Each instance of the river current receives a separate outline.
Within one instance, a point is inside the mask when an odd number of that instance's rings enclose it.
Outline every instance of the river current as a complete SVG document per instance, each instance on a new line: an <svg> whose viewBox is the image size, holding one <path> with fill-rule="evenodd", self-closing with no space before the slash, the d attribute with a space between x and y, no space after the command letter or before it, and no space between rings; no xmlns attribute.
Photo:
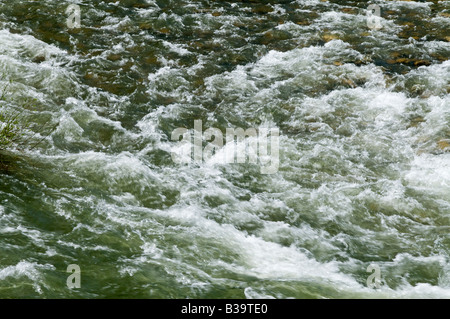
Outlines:
<svg viewBox="0 0 450 319"><path fill-rule="evenodd" d="M112 1L34 1L0 0L0 88L7 87L3 110L21 109L30 123L27 143L1 151L0 192L0 298L450 298L450 1L330 1L308 0L256 1L134 0ZM172 153L183 145L171 136L178 127L193 133L196 121L202 121L201 134L210 128L225 135L228 128L276 128L279 132L278 143L270 142L272 159L277 145L278 160L273 171L264 173L260 162L231 163L212 157L178 164ZM68 288L69 264L80 268L80 288ZM370 4L379 6L379 17L367 11Z"/></svg>

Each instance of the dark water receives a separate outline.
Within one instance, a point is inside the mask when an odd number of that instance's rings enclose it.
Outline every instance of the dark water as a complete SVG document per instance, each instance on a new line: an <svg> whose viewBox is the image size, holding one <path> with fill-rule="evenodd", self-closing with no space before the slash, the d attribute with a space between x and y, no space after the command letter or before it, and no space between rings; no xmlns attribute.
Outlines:
<svg viewBox="0 0 450 319"><path fill-rule="evenodd" d="M66 10L71 1L0 1L0 74L4 74L1 87L11 80L3 109L21 108L32 122L29 145L20 151L13 148L3 152L0 179L0 298L345 298L450 297L450 33L450 1L379 1L382 29L369 28L366 1L79 1L81 27L68 28ZM214 158L199 163L175 164L170 153L178 144L170 138L176 128L194 129L194 120L201 120L204 128L279 128L279 166L274 174L262 174L258 164L223 163ZM69 289L66 283L70 263L81 268L81 288ZM380 269L380 289L366 286L371 263Z"/></svg>

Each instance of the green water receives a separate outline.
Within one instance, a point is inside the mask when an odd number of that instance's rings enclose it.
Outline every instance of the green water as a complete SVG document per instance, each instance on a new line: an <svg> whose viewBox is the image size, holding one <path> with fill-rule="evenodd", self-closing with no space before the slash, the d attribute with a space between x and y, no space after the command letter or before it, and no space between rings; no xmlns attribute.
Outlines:
<svg viewBox="0 0 450 319"><path fill-rule="evenodd" d="M367 23L367 1L153 1L149 0L80 1L81 28L68 28L66 9L71 1L0 1L0 73L5 75L0 87L11 81L3 108L20 108L31 122L27 146L2 151L0 178L0 298L450 298L450 285L450 1L380 1L382 29L370 29ZM202 120L204 129L279 127L279 166L275 174L262 174L258 164L225 163L213 160L186 164L175 164L170 153L178 144L170 138L176 128L194 129L194 120ZM81 288L67 288L67 267L73 263L81 268ZM380 267L380 289L367 287L368 265Z"/></svg>

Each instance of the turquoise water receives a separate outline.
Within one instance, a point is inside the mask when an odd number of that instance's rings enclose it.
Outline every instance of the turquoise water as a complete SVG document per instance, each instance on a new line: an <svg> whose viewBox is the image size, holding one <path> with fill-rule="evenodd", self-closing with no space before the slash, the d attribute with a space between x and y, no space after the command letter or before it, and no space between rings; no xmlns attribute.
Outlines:
<svg viewBox="0 0 450 319"><path fill-rule="evenodd" d="M450 87L450 1L379 1L382 29L376 30L367 25L367 2L351 1L100 1L76 1L80 8L80 28L68 28L66 10L72 1L0 1L0 74L4 74L1 88L11 80L3 109L21 109L31 122L27 146L2 151L2 169L0 173L0 298L450 298ZM194 120L201 120L204 128L279 128L279 166L274 174L262 174L258 163L223 163L215 159L185 164L174 163L171 153L179 144L170 137L175 128L194 129ZM80 267L81 288L69 289L67 266L75 264ZM380 288L368 288L369 267L372 263L380 269Z"/></svg>

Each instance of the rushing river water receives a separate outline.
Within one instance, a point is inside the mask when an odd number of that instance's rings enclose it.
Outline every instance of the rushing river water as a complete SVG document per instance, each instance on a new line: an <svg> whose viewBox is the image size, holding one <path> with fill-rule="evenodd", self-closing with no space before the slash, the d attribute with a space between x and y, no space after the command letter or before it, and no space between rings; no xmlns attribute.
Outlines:
<svg viewBox="0 0 450 319"><path fill-rule="evenodd" d="M34 1L0 0L0 60L1 88L11 80L2 107L23 109L31 124L27 146L3 151L0 178L0 298L385 298L412 297L450 298L450 1L379 1L382 29L369 27L366 2L303 0L262 1L160 0L86 1ZM275 173L263 174L258 164L209 161L175 164L170 152L179 144L170 137L176 128L194 129L194 120L202 120L202 129L278 127L279 131L279 164ZM67 288L67 267L73 263L81 268L81 288ZM69 28L67 7L74 2L80 7L80 27ZM371 266L380 271L380 288L367 287Z"/></svg>

